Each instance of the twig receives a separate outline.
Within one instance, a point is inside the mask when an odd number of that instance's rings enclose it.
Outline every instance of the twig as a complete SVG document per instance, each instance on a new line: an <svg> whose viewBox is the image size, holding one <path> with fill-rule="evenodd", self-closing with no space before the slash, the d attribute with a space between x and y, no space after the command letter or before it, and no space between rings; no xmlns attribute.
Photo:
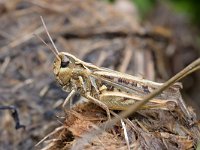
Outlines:
<svg viewBox="0 0 200 150"><path fill-rule="evenodd" d="M0 74L4 74L7 68L9 63L10 63L11 58L10 57L6 57L0 69Z"/></svg>
<svg viewBox="0 0 200 150"><path fill-rule="evenodd" d="M7 45L4 46L0 48L0 51L7 51L10 47L10 49L15 47L29 40L33 37L32 32L31 34L27 34L24 36L22 36L16 39ZM40 34L40 33L44 32L44 31L43 27L41 27L36 29L35 29L34 33L36 34Z"/></svg>
<svg viewBox="0 0 200 150"><path fill-rule="evenodd" d="M122 118L121 121L122 127L124 131L124 135L127 146L127 149L130 150L130 147L128 135L126 128L126 126Z"/></svg>
<svg viewBox="0 0 200 150"><path fill-rule="evenodd" d="M15 122L15 129L20 129L21 128L25 129L25 126L20 124L19 116L17 110L15 106L0 106L1 111L2 110L6 110L7 109L12 110L12 116Z"/></svg>
<svg viewBox="0 0 200 150"><path fill-rule="evenodd" d="M125 55L122 63L119 69L120 72L126 72L127 69L132 57L132 52L133 54L132 49L129 48L131 47L127 47L124 52Z"/></svg>
<svg viewBox="0 0 200 150"><path fill-rule="evenodd" d="M11 91L14 92L15 92L19 89L25 86L33 83L35 81L32 79L26 79L26 80L20 83L19 83L12 88Z"/></svg>
<svg viewBox="0 0 200 150"><path fill-rule="evenodd" d="M99 66L103 66L102 65L105 60L107 56L107 53L105 51L101 51L101 52L98 59L95 64L95 65Z"/></svg>
<svg viewBox="0 0 200 150"><path fill-rule="evenodd" d="M35 145L37 147L39 145L48 138L53 135L54 135L65 128L66 127L62 126L57 128L56 129L47 135L42 139Z"/></svg>

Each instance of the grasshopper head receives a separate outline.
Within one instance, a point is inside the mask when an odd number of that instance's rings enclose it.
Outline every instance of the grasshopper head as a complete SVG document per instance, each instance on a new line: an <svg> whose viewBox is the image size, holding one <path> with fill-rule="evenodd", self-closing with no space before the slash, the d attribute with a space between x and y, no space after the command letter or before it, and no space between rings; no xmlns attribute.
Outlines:
<svg viewBox="0 0 200 150"><path fill-rule="evenodd" d="M56 78L60 84L60 85L64 86L66 85L70 85L70 81L73 71L73 63L70 62L70 60L72 61L73 57L72 59L72 55L70 59L70 56L70 55L63 52L59 52L56 47L48 31L44 21L42 17L41 15L40 17L42 22L45 30L54 48L53 50L40 36L39 36L35 34L46 46L50 48L51 51L55 54L56 58L54 61L53 70L56 77Z"/></svg>
<svg viewBox="0 0 200 150"><path fill-rule="evenodd" d="M67 55L66 55L63 53L59 53L54 61L53 70L56 77L56 78L61 85L67 85L70 81L72 74L72 64L68 58Z"/></svg>

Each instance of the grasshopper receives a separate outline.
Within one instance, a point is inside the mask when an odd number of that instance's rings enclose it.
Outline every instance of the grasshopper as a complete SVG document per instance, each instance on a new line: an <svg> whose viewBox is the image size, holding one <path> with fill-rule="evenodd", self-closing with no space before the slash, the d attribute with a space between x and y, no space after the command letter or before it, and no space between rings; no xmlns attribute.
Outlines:
<svg viewBox="0 0 200 150"><path fill-rule="evenodd" d="M53 71L58 82L62 87L66 91L70 92L65 100L63 104L63 108L77 91L80 95L84 97L90 101L96 104L105 110L109 119L111 118L109 110L126 110L130 105L134 105L137 101L141 101L145 96L161 86L162 84L126 74L105 68L95 66L95 65L85 62L66 52L59 52L56 47L48 31L43 19L41 18L42 22L48 36L54 48L54 50L44 42L40 37L36 35L44 43L52 50L56 57L54 61L53 67ZM169 103L177 104L180 97L180 93L179 90L182 86L178 83L176 83L151 100L145 105L140 109L145 109L149 108L154 109L158 108L161 109L169 109L166 104Z"/></svg>

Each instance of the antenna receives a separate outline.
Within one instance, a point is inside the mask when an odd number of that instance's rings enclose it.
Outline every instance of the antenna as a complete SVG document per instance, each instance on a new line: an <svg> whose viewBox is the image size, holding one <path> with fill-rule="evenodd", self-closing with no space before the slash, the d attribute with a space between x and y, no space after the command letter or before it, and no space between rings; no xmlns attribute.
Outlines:
<svg viewBox="0 0 200 150"><path fill-rule="evenodd" d="M42 23L49 38L54 48L54 49L49 48L54 52L54 53L57 57L59 53L59 52L56 47L48 31L42 16L40 16ZM45 43L46 46L47 45L49 44L46 44L46 42L43 41L45 40L42 40L42 38L36 35L43 43ZM48 47L49 47L50 46L48 46Z"/></svg>
<svg viewBox="0 0 200 150"><path fill-rule="evenodd" d="M36 36L39 40L43 41L41 42L43 43L55 54L58 59L60 59L56 50L55 52L55 49L51 49L53 48L49 46L39 35L35 34L32 35Z"/></svg>

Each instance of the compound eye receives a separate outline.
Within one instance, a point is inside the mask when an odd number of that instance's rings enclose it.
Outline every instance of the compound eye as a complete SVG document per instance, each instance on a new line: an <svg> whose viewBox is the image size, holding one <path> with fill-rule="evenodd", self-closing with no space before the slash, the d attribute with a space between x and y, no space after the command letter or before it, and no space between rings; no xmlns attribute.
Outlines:
<svg viewBox="0 0 200 150"><path fill-rule="evenodd" d="M66 62L61 62L61 68L63 68L68 67L69 63L69 61L64 61Z"/></svg>
<svg viewBox="0 0 200 150"><path fill-rule="evenodd" d="M65 68L68 67L68 66L70 62L68 58L66 57L68 56L64 56L63 58L62 56L61 63L61 68Z"/></svg>

